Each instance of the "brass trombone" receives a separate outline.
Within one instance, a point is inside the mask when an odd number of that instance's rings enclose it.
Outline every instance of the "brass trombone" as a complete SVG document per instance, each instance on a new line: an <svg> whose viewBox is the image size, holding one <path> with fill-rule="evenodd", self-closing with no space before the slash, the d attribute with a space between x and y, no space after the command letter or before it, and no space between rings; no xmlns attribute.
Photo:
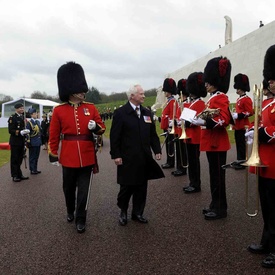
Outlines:
<svg viewBox="0 0 275 275"><path fill-rule="evenodd" d="M259 200L258 183L259 179L258 170L259 167L266 167L266 165L263 165L260 158L259 153L258 129L259 123L259 118L261 115L262 109L262 105L263 93L262 84L258 90L257 85L256 85L254 85L254 111L255 115L254 124L254 134L252 148L250 158L245 162L240 165L248 166L252 166L255 167L256 181L256 195L257 193L255 211L254 213L248 213L248 175L247 173L246 180L246 214L250 217L254 217L258 214L259 210Z"/></svg>

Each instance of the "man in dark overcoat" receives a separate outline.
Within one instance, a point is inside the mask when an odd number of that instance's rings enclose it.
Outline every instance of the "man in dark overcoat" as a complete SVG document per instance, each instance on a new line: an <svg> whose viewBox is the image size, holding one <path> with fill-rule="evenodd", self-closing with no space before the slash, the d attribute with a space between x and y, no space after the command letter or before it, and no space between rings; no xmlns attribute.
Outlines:
<svg viewBox="0 0 275 275"><path fill-rule="evenodd" d="M132 197L133 206L132 211L132 219L145 224L149 221L143 215L146 202L148 180L162 178L164 175L160 167L152 157L152 151L154 152L156 160L161 160L161 147L158 135L157 135L154 122L150 110L142 106L145 97L143 89L140 85L135 85L129 89L127 93L128 99L127 103L115 111L110 132L110 153L112 158L117 166L117 183L120 184L120 190L117 199L117 204L121 211L119 218L119 223L123 226L127 224L127 211L130 199Z"/></svg>

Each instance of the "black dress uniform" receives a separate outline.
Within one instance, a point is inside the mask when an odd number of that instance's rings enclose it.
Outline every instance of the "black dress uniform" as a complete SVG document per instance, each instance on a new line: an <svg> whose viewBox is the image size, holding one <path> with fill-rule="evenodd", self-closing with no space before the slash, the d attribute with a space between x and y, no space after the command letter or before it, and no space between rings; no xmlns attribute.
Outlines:
<svg viewBox="0 0 275 275"><path fill-rule="evenodd" d="M25 147L25 136L22 136L20 132L25 129L24 116L17 113L14 114L9 117L8 122L8 128L10 136L9 142L11 149L11 157L10 161L11 175L14 181L19 181L22 179L28 179L22 175L22 172L20 167L22 163L24 157L25 151L24 153ZM20 106L23 107L23 105L17 104L16 103L15 108L16 108Z"/></svg>

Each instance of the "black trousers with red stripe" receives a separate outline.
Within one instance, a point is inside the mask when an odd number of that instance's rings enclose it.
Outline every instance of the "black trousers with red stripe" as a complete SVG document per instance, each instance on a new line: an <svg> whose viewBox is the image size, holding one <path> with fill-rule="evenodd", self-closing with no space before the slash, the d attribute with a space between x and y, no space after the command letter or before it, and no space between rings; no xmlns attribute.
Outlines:
<svg viewBox="0 0 275 275"><path fill-rule="evenodd" d="M226 151L214 152L208 152L210 151L206 152L206 153L209 165L210 183L211 195L212 199L209 208L218 213L223 213L227 211L226 186L225 183L225 169L222 169L222 164L223 166L226 162L227 153Z"/></svg>

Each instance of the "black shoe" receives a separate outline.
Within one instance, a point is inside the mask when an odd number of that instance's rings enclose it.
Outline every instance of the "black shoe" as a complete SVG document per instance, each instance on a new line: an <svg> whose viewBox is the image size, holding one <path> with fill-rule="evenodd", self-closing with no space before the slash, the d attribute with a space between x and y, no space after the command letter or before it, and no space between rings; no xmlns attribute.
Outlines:
<svg viewBox="0 0 275 275"><path fill-rule="evenodd" d="M74 219L74 214L72 214L68 213L67 216L67 220L70 224Z"/></svg>
<svg viewBox="0 0 275 275"><path fill-rule="evenodd" d="M263 266L261 267L270 268L275 268L275 253L270 253L267 258L263 260L261 264Z"/></svg>
<svg viewBox="0 0 275 275"><path fill-rule="evenodd" d="M20 182L21 180L21 178L15 177L13 177L13 181L16 182Z"/></svg>
<svg viewBox="0 0 275 275"><path fill-rule="evenodd" d="M268 254L269 252L267 248L260 244L261 245L254 244L252 244L247 247L249 248L247 248L249 252L256 254Z"/></svg>
<svg viewBox="0 0 275 275"><path fill-rule="evenodd" d="M84 233L85 231L85 223L83 222L77 222L76 226L78 234L79 233Z"/></svg>
<svg viewBox="0 0 275 275"><path fill-rule="evenodd" d="M188 188L184 189L184 192L187 194L201 192L201 188L198 188L190 186Z"/></svg>
<svg viewBox="0 0 275 275"><path fill-rule="evenodd" d="M236 170L242 170L246 168L244 165L236 164L232 167Z"/></svg>
<svg viewBox="0 0 275 275"><path fill-rule="evenodd" d="M21 178L21 180L26 180L30 178L28 177L26 177L22 175Z"/></svg>
<svg viewBox="0 0 275 275"><path fill-rule="evenodd" d="M205 208L202 210L202 214L204 214L214 211L212 209L208 208L209 209Z"/></svg>
<svg viewBox="0 0 275 275"><path fill-rule="evenodd" d="M162 169L167 169L175 167L173 166L175 165L171 165L167 163L161 165Z"/></svg>
<svg viewBox="0 0 275 275"><path fill-rule="evenodd" d="M42 172L38 170L36 172L39 174Z"/></svg>
<svg viewBox="0 0 275 275"><path fill-rule="evenodd" d="M219 213L217 213L213 211L212 211L210 212L209 212L204 215L206 220L215 220L225 218L227 217L227 212Z"/></svg>
<svg viewBox="0 0 275 275"><path fill-rule="evenodd" d="M148 220L143 217L142 215L138 215L132 214L132 220L139 221L137 222L144 223L148 223Z"/></svg>
<svg viewBox="0 0 275 275"><path fill-rule="evenodd" d="M125 226L127 223L127 211L121 211L119 218L119 223L121 226Z"/></svg>
<svg viewBox="0 0 275 275"><path fill-rule="evenodd" d="M39 173L36 171L31 171L31 174L35 175Z"/></svg>
<svg viewBox="0 0 275 275"><path fill-rule="evenodd" d="M176 177L186 175L186 172L184 172L180 170L177 170L170 173Z"/></svg>

